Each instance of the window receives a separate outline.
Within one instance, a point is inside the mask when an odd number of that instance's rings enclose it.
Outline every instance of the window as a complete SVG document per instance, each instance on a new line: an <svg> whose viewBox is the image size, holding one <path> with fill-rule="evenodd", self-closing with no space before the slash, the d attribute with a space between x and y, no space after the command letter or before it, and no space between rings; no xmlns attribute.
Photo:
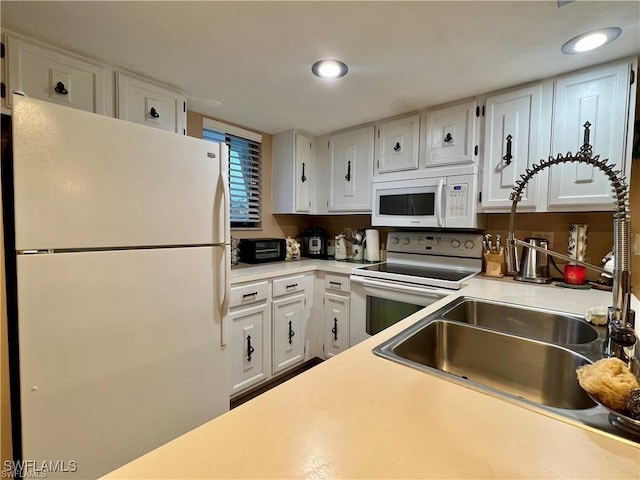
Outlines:
<svg viewBox="0 0 640 480"><path fill-rule="evenodd" d="M203 139L210 141L227 144L229 148L229 158L230 216L231 228L240 229L260 229L262 208L261 185L262 170L261 153L261 144L262 136L257 133L210 119L204 117L203 124Z"/></svg>

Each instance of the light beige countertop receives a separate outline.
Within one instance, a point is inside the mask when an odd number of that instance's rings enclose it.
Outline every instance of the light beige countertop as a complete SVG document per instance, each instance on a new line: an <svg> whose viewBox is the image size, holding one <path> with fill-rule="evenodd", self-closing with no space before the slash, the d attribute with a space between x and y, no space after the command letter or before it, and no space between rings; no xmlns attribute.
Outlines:
<svg viewBox="0 0 640 480"><path fill-rule="evenodd" d="M106 478L311 478L318 479L351 478L608 478L616 479L640 478L640 444L609 435L522 403L507 400L374 356L371 349L448 302L455 296L466 295L580 313L592 306L609 304L611 294L593 290L585 291L485 279L477 277L461 290L297 377L110 473Z"/></svg>
<svg viewBox="0 0 640 480"><path fill-rule="evenodd" d="M234 284L264 279L291 274L309 272L318 270L327 272L338 273L349 275L352 269L356 268L360 268L373 264L371 263L360 263L344 261L314 259L304 258L297 261L281 262L275 262L251 265L242 263L232 267L231 276L231 283Z"/></svg>

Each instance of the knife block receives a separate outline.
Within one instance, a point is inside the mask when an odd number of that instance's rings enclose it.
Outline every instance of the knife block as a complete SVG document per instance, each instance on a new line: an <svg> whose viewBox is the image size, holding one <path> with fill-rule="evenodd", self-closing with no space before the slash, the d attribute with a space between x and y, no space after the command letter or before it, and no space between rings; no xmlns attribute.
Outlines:
<svg viewBox="0 0 640 480"><path fill-rule="evenodd" d="M506 261L503 248L500 248L499 252L497 253L484 252L483 255L485 264L484 273L485 276L493 277L497 277L497 278L505 276L506 272Z"/></svg>

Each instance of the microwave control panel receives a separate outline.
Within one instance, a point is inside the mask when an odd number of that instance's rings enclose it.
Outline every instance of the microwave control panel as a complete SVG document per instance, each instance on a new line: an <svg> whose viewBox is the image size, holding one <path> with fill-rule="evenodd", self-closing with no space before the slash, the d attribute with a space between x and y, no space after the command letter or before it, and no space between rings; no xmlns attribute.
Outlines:
<svg viewBox="0 0 640 480"><path fill-rule="evenodd" d="M468 216L468 205L469 185L465 183L460 183L456 184L450 184L446 186L446 218L457 217L464 217Z"/></svg>

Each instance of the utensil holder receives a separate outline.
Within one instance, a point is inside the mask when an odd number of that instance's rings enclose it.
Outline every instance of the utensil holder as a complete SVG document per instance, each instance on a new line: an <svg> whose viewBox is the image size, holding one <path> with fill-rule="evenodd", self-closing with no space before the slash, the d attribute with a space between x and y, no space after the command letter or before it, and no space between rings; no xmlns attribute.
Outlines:
<svg viewBox="0 0 640 480"><path fill-rule="evenodd" d="M506 272L506 261L503 248L500 248L499 252L497 253L484 252L483 254L485 262L485 266L484 275L491 277L497 277L497 278L505 276Z"/></svg>

